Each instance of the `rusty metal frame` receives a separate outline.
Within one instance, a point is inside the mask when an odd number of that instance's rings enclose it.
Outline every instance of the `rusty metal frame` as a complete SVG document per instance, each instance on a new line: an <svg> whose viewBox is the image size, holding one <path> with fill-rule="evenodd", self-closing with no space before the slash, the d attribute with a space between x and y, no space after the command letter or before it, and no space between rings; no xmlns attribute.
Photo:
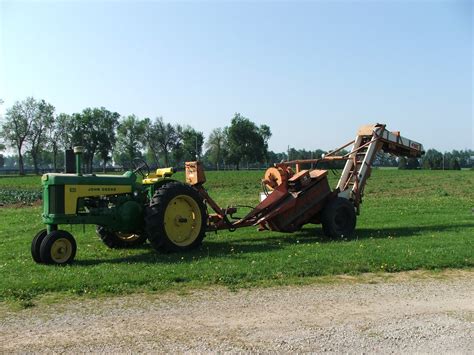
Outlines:
<svg viewBox="0 0 474 355"><path fill-rule="evenodd" d="M408 146L404 144L399 132L387 132L385 124L377 124L372 126L364 126L364 130L359 130L357 138L329 152L325 156L315 159L299 159L273 164L285 177L284 181L290 180L293 175L297 181L292 184L281 183L273 187L273 192L246 215L238 220L231 215L237 211L236 207L221 208L209 195L202 185L203 179L193 186L209 207L217 213L209 215L207 230L212 231L223 229L235 230L237 228L258 225L261 230L268 229L286 232L290 232L307 223L319 223L319 212L330 198L334 198L345 192L351 190L348 194L343 196L352 200L358 214L365 184L371 173L373 161L378 150L382 149L394 154L408 154L416 156L424 151L412 148L410 139ZM295 188L302 164L315 164L331 161L347 161L344 171L344 177L341 177L338 187L331 192L326 178L325 183L318 185L321 180L316 179L316 175L311 177L311 183ZM351 151L343 155L334 155L352 144ZM310 172L327 173L327 170L319 170L310 168ZM396 137L384 136L385 132L391 133ZM266 176L262 183L268 180ZM229 215L233 222L228 219ZM294 213L289 213L295 209Z"/></svg>

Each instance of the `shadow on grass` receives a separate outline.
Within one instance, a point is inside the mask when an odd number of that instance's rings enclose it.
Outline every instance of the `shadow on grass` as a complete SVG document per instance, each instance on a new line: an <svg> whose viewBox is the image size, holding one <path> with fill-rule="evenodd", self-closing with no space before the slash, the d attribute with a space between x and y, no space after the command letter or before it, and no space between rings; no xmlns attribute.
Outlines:
<svg viewBox="0 0 474 355"><path fill-rule="evenodd" d="M193 251L177 253L161 253L157 252L148 244L133 249L136 250L142 250L143 253L115 258L109 259L85 259L75 261L73 265L83 266L103 264L129 263L168 264L192 262L197 259L210 258L235 257L238 258L243 254L250 253L262 253L284 249L290 246L298 244L331 243L343 243L358 240L370 239L399 238L412 237L424 233L455 230L461 228L474 227L474 224L451 224L449 225L440 225L413 227L407 227L372 229L357 229L354 237L350 239L330 240L323 235L320 228L305 229L291 234L275 234L265 237L253 237L214 241L216 240L205 240L204 244L198 249Z"/></svg>
<svg viewBox="0 0 474 355"><path fill-rule="evenodd" d="M315 228L307 228L291 234L286 234L274 235L267 237L261 237L255 238L253 237L237 239L233 239L232 242L242 242L244 241L259 242L271 240L275 240L288 242L291 244L295 244L297 240L301 243L312 243L317 242L321 243L338 242L343 242L368 239L383 239L388 237L395 238L412 237L423 233L436 232L451 231L463 228L474 227L474 223L462 223L458 224L452 224L411 227L373 228L356 228L355 232L353 237L334 240L324 236L323 232L320 226L316 226Z"/></svg>

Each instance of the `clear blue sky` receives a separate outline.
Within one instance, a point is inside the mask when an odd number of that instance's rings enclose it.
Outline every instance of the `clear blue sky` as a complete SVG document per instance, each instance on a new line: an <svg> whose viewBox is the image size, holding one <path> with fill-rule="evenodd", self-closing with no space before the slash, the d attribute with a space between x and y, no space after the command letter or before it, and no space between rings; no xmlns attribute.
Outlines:
<svg viewBox="0 0 474 355"><path fill-rule="evenodd" d="M0 1L0 96L5 102L1 110L28 96L43 98L56 106L57 112L74 113L86 107L103 106L124 115L133 113L141 117L163 116L165 121L191 125L207 134L214 128L228 125L234 113L239 112L259 124L268 124L273 131L269 149L282 152L289 146L310 149L329 149L352 139L358 126L373 122L387 123L389 129L401 131L403 135L440 150L473 149L473 86L472 77L473 43L473 9L470 1L416 1L198 2L66 1Z"/></svg>

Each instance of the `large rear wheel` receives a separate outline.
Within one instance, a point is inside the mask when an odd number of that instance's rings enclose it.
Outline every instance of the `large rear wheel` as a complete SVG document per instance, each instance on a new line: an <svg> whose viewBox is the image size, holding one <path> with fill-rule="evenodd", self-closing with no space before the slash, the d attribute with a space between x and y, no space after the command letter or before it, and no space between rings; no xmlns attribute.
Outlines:
<svg viewBox="0 0 474 355"><path fill-rule="evenodd" d="M148 238L152 246L156 249L162 251L184 251L197 248L202 243L205 233L207 216L204 204L202 199L196 191L190 186L177 182L171 182L158 189L153 197L147 210L146 227Z"/></svg>
<svg viewBox="0 0 474 355"><path fill-rule="evenodd" d="M354 232L356 224L356 216L353 204L348 199L337 197L326 206L322 211L321 220L323 231L326 236L334 239L338 238L351 237Z"/></svg>

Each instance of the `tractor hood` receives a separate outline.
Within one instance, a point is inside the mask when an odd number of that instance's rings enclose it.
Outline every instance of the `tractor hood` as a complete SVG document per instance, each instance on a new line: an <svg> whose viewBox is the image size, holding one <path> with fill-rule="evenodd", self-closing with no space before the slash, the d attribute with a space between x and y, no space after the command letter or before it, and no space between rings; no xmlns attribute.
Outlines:
<svg viewBox="0 0 474 355"><path fill-rule="evenodd" d="M132 171L128 171L121 175L97 175L93 174L87 175L67 174L61 173L50 173L42 175L42 184L45 185L113 185L133 185L136 180L136 176Z"/></svg>

